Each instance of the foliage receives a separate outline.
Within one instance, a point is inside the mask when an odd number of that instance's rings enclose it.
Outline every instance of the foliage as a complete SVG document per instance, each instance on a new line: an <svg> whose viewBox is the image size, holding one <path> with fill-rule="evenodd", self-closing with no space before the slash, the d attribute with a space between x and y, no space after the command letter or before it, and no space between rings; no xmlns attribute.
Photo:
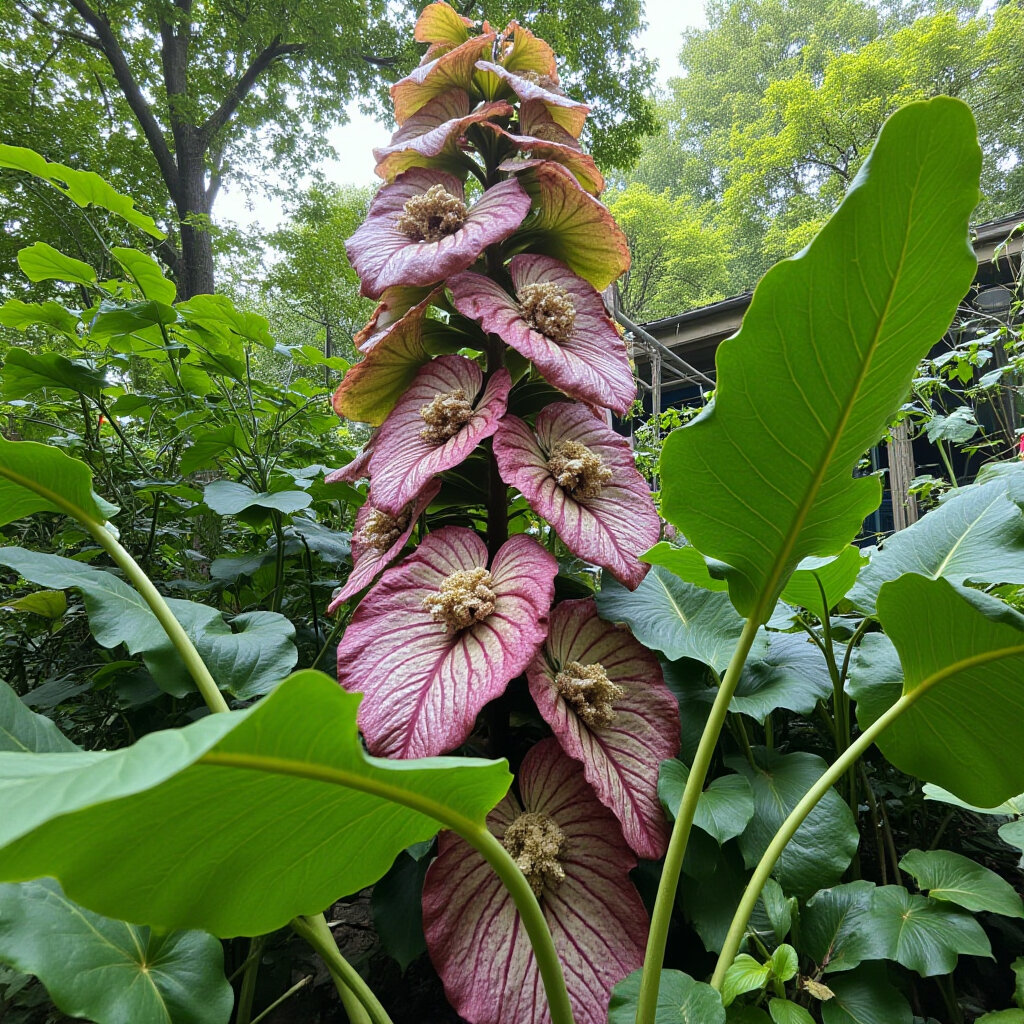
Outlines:
<svg viewBox="0 0 1024 1024"><path fill-rule="evenodd" d="M474 55L492 41L443 3L426 9L416 32L438 61L398 83L402 128L380 165L388 179L347 244L352 266L378 306L354 339L363 358L351 365L314 347L274 345L266 320L218 295L183 300L146 254L118 244L103 250L118 276L35 243L21 261L29 275L55 274L63 301L0 306L4 326L40 343L8 350L0 387L11 425L0 445L1 562L15 570L3 620L15 686L0 685L0 903L0 957L46 984L56 1003L107 1024L147 1013L136 1001L174 990L174 1019L228 1019L227 972L237 967L236 1022L251 1022L265 936L243 953L232 937L290 927L322 957L351 1020L387 1024L389 1015L336 945L320 909L386 876L373 899L383 942L404 965L426 945L454 1008L466 1018L500 1024L878 1021L1015 1019L1023 1001L1022 770L1021 462L996 464L878 550L851 547L881 488L852 472L904 406L918 362L945 331L974 272L967 231L982 160L969 110L944 96L893 113L835 213L798 258L778 264L759 285L740 333L722 344L715 398L688 424L657 423L640 460L660 449L661 522L627 445L593 409L628 410L633 393L625 346L596 292L629 265L623 237L595 196L601 177L577 143L585 110L555 89L552 51L518 24L483 68ZM322 370L340 375L334 406L373 421L372 435L324 416ZM0 974L0 1008L32 1012L22 976ZM173 961L159 977L140 979L138 948ZM117 963L124 979L93 987L78 974ZM318 671L337 639L337 682Z"/></svg>

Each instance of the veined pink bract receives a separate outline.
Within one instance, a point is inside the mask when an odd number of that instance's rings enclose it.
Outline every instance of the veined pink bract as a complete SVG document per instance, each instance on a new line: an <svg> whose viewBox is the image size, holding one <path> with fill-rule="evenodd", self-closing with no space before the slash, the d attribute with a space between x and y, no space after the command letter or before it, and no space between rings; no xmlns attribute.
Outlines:
<svg viewBox="0 0 1024 1024"><path fill-rule="evenodd" d="M446 172L414 167L398 176L393 183L382 188L371 204L367 218L345 245L351 262L361 279L363 294L377 299L389 286L431 285L469 267L490 244L504 240L519 227L530 208L530 198L516 179L506 179L489 188L471 207L466 205L462 180Z"/></svg>
<svg viewBox="0 0 1024 1024"><path fill-rule="evenodd" d="M646 910L628 875L637 860L623 840L616 819L594 795L579 764L567 756L553 738L535 745L524 759L518 776L522 805L510 793L488 817L488 826L520 863L530 865L527 874L539 895L564 971L576 1024L606 1024L612 986L641 965L648 924ZM481 855L455 834L443 831L439 838L439 855L428 871L423 894L423 917L429 952L455 1009L472 1024L548 1024L550 1018L534 955L509 893ZM529 845L537 839L554 839L561 849L557 857L537 858Z"/></svg>
<svg viewBox="0 0 1024 1024"><path fill-rule="evenodd" d="M474 531L459 526L431 531L412 555L386 573L360 604L338 648L338 680L348 691L365 693L358 720L372 754L406 758L432 756L450 751L469 736L480 708L503 692L509 681L524 670L547 633L547 613L552 600L557 563L536 541L525 535L514 536L499 549L488 568L487 548Z"/></svg>
<svg viewBox="0 0 1024 1024"><path fill-rule="evenodd" d="M445 355L432 360L420 369L415 379L383 423L376 436L369 468L373 496L379 508L396 513L412 499L432 477L463 462L482 440L492 435L505 412L511 380L508 370L499 370L483 387L483 373L476 363L460 355Z"/></svg>
<svg viewBox="0 0 1024 1024"><path fill-rule="evenodd" d="M554 403L537 414L535 431L518 417L506 416L494 437L494 451L503 480L519 490L534 510L544 517L573 554L606 568L632 590L640 584L650 567L638 561L638 556L655 544L660 536L660 521L643 478L637 472L628 443L585 406L571 403Z"/></svg>
<svg viewBox="0 0 1024 1024"><path fill-rule="evenodd" d="M489 52L496 38L494 31L486 31L480 35L471 37L424 64L417 67L407 76L390 87L396 120L401 125L433 98L453 88L469 89L472 81L477 62L484 53Z"/></svg>
<svg viewBox="0 0 1024 1024"><path fill-rule="evenodd" d="M657 793L660 761L676 757L680 744L678 703L665 685L658 660L625 629L600 620L593 599L563 601L552 609L547 639L527 670L531 695L565 752L583 765L584 774L601 801L617 816L627 842L641 858L656 859L664 855L669 832Z"/></svg>
<svg viewBox="0 0 1024 1024"><path fill-rule="evenodd" d="M548 88L501 66L485 60L478 60L475 66L479 71L498 76L509 90L517 96L523 103L534 101L542 103L547 110L550 117L575 138L579 137L590 109L588 105L572 99L557 89L557 83L551 82L555 89Z"/></svg>
<svg viewBox="0 0 1024 1024"><path fill-rule="evenodd" d="M380 572L399 556L417 521L440 490L440 479L429 482L419 494L394 516L376 506L371 495L356 515L351 544L353 568L346 582L327 608L332 613L343 603L370 584Z"/></svg>
<svg viewBox="0 0 1024 1024"><path fill-rule="evenodd" d="M539 255L520 255L513 258L509 268L516 296L509 295L500 285L484 275L469 271L457 275L448 282L456 308L464 315L478 320L485 331L495 333L514 349L530 359L547 380L570 396L623 413L631 406L637 391L623 340L608 317L600 294L585 280L556 259Z"/></svg>

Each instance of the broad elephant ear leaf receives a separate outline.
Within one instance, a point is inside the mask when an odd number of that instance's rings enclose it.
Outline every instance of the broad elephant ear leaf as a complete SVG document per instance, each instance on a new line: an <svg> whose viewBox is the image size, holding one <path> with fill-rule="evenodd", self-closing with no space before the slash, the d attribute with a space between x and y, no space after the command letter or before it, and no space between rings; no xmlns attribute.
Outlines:
<svg viewBox="0 0 1024 1024"><path fill-rule="evenodd" d="M976 260L968 242L968 218L977 201L980 154L973 117L963 102L942 97L902 108L889 119L839 209L806 250L774 267L759 284L738 334L720 345L716 358L718 386L715 402L700 417L668 436L661 459L662 513L703 553L731 566L730 595L740 613L761 623L767 619L790 574L804 557L835 555L853 539L882 496L878 478L851 476L861 455L878 440L904 400L917 364L948 326L975 273Z"/></svg>
<svg viewBox="0 0 1024 1024"><path fill-rule="evenodd" d="M993 597L937 579L908 574L881 586L877 601L877 615L900 658L903 671L902 695L884 712L878 701L857 704L858 721L863 729L885 718L888 724L875 740L884 754L899 769L936 784L975 806L992 807L1024 791L1024 761L1019 754L1024 745L1024 617Z"/></svg>
<svg viewBox="0 0 1024 1024"><path fill-rule="evenodd" d="M677 970L666 970L661 973L654 1024L725 1024L726 1014L720 994L708 984L700 982ZM634 1024L642 972L637 970L617 984L613 990L608 1015L608 1024Z"/></svg>
<svg viewBox="0 0 1024 1024"><path fill-rule="evenodd" d="M50 754L0 753L0 881L22 881L45 876L58 878L66 895L95 912L164 928L201 928L221 936L266 934L299 915L319 913L323 907L380 879L400 850L434 835L442 824L467 832L478 831L511 782L506 763L460 758L390 761L365 755L355 725L360 696L347 694L323 673L297 672L250 710L213 715L180 729L149 734L133 746L117 751Z"/></svg>

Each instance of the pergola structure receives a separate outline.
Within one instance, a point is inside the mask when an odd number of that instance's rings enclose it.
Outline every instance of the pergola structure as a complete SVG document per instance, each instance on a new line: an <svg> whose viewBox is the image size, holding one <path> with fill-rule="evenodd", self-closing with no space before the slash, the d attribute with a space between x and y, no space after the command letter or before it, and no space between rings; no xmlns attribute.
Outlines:
<svg viewBox="0 0 1024 1024"><path fill-rule="evenodd" d="M703 393L715 387L715 354L719 343L738 331L753 293L748 292L679 314L636 325L618 306L617 294L607 296L614 315L625 330L643 402L648 413L701 402ZM1024 246L1024 210L1009 216L977 225L972 231L972 242L979 262L976 277L960 308L965 318L982 314L1005 323L1010 313L1013 287L1021 280L1021 263ZM917 520L916 500L908 494L908 486L916 474L913 446L904 423L886 445L894 529L900 529ZM877 453L872 453L879 465L883 462ZM995 357L1005 359L1005 353L998 351Z"/></svg>

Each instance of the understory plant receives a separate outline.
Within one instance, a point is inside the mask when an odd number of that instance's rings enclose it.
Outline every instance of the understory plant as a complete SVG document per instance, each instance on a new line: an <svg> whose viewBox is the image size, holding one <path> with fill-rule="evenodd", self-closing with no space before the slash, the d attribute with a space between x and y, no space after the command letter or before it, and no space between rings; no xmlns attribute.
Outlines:
<svg viewBox="0 0 1024 1024"><path fill-rule="evenodd" d="M961 1020L986 1007L990 1024L1024 1021L1024 995L1006 967L1021 944L1022 901L1006 878L1023 848L1024 620L1011 606L1024 582L1024 467L999 463L877 551L851 545L882 496L879 478L852 473L904 404L916 366L947 327L975 272L966 226L978 196L979 151L970 110L947 97L908 106L890 118L837 213L803 252L767 273L737 334L719 347L714 400L665 439L659 462L661 520L617 422L636 398L626 347L600 296L629 264L624 238L600 202L601 175L579 143L588 108L560 90L553 51L515 21L499 31L434 2L416 24L424 63L392 88L398 132L375 156L383 184L347 249L366 295L379 301L332 401L337 414L373 428L364 449L321 483L360 504L352 526L350 572L331 600L337 677L307 667L253 693L239 692L230 660L145 573L89 465L52 445L0 438L0 523L76 523L97 574L43 585L82 590L94 631L191 681L211 713L115 749L86 751L0 686L0 959L40 979L63 1010L101 1022L228 1022L235 1004L217 938L253 937L233 1016L249 1024L263 936L289 926L321 955L352 1022L389 1024L382 1002L337 948L323 909L418 863L411 899L377 906L415 920L453 1009L472 1024L784 1024ZM999 822L1000 857L939 847L952 822ZM959 958L991 956L993 934L1001 944L987 1004L952 983ZM193 302L159 311L175 335L151 334L168 363L197 337ZM281 511L277 478L250 478L241 458L232 464L251 504ZM0 558L32 581L33 559ZM256 427L247 453L271 457Z"/></svg>

